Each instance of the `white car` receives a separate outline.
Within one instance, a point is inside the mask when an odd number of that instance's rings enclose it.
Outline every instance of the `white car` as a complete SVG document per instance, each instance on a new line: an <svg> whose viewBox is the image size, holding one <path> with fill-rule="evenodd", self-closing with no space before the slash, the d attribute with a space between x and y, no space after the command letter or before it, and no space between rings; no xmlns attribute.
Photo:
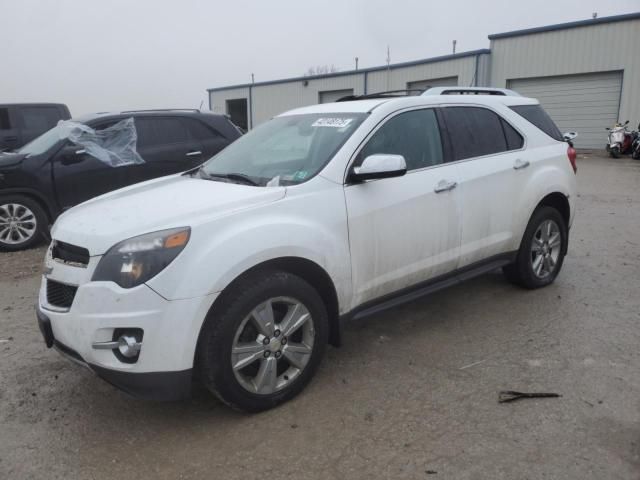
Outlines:
<svg viewBox="0 0 640 480"><path fill-rule="evenodd" d="M54 225L36 312L46 343L125 391L145 398L176 399L188 396L194 376L228 405L248 412L272 408L299 393L312 378L328 344L339 345L342 321L390 307L501 266L508 279L529 289L551 284L561 269L575 210L576 184L575 152L536 101L507 90L434 88L419 96L378 95L291 110L254 129L195 170L142 183L95 198L64 213Z"/></svg>

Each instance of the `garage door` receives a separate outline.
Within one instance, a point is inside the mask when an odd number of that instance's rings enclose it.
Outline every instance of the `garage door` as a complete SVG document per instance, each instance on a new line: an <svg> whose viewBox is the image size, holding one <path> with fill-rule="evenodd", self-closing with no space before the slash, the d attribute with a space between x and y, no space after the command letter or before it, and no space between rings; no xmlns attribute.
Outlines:
<svg viewBox="0 0 640 480"><path fill-rule="evenodd" d="M422 80L410 82L407 83L407 90L426 90L431 87L448 86L458 86L458 76L453 76L449 77L434 79Z"/></svg>
<svg viewBox="0 0 640 480"><path fill-rule="evenodd" d="M622 72L608 72L604 73L509 80L508 86L525 96L537 98L545 109L556 123L561 132L576 131L579 135L575 143L578 148L604 148L606 141L606 135L605 128L614 124L618 119L619 105L622 82Z"/></svg>

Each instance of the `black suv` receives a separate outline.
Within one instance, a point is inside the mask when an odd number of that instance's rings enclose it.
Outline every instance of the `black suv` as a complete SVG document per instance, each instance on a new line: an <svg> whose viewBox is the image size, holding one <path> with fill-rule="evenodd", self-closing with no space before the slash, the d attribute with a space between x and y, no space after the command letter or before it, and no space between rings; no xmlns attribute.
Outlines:
<svg viewBox="0 0 640 480"><path fill-rule="evenodd" d="M66 120L71 118L69 110L65 104L45 103L26 103L22 104L0 104L0 151L10 151L20 147L52 128L61 120Z"/></svg>
<svg viewBox="0 0 640 480"><path fill-rule="evenodd" d="M49 227L64 210L101 194L149 179L188 170L197 166L221 150L240 136L241 132L226 116L194 110L164 110L160 111L131 111L87 116L72 120L101 131L129 118L134 119L137 136L137 152L145 162L114 167L90 155L87 150L67 139L63 133L64 125L58 125L13 153L0 153L0 250L18 250L32 246L48 234Z"/></svg>

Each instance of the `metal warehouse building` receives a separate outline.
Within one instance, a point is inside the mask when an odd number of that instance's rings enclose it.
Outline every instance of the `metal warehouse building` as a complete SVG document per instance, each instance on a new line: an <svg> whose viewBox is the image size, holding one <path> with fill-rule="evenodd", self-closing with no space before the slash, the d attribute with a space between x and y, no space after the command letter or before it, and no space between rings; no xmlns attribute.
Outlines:
<svg viewBox="0 0 640 480"><path fill-rule="evenodd" d="M285 79L208 89L210 110L229 114L238 125L249 129L286 110L311 104L332 102L343 96L404 89L425 89L432 86L490 86L511 88L526 96L538 98L562 131L576 131L580 134L575 145L582 148L603 148L606 136L605 128L620 120L630 120L635 128L640 119L640 55L637 50L640 43L640 12L630 14L600 18L490 35L490 48L378 67L321 75Z"/></svg>

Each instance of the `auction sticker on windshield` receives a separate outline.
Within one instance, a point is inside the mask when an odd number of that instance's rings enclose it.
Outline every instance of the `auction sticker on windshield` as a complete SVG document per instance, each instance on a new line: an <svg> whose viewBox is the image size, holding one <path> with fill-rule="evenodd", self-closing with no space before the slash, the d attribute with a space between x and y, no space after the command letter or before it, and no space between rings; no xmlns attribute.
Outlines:
<svg viewBox="0 0 640 480"><path fill-rule="evenodd" d="M353 120L353 118L343 118L336 117L332 118L319 118L310 126L315 127L324 127L343 128L348 126Z"/></svg>

